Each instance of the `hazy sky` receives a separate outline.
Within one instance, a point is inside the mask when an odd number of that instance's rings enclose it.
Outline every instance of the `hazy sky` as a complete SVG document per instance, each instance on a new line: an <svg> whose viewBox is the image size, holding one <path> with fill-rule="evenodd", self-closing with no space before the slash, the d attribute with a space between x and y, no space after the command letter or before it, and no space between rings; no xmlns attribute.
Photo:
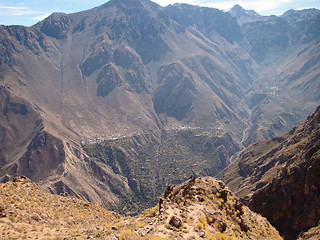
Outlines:
<svg viewBox="0 0 320 240"><path fill-rule="evenodd" d="M104 4L108 0L0 0L0 24L11 25L15 24L29 26L34 24L43 19L54 12L59 12L70 13L89 9ZM263 15L280 15L286 11L286 10L293 9L315 8L320 9L320 0L180 0L153 0L162 6L165 6L169 4L180 3L186 3L194 5L206 6L224 10L228 10L237 3L246 9L252 9Z"/></svg>

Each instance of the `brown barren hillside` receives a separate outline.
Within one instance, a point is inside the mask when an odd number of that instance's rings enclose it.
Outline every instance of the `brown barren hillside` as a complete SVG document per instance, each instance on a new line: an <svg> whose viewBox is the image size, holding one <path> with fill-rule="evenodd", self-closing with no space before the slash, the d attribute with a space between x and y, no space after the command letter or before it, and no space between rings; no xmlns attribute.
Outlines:
<svg viewBox="0 0 320 240"><path fill-rule="evenodd" d="M222 182L210 177L200 178L191 177L188 181L180 185L170 185L156 207L147 210L135 217L122 217L115 213L106 211L100 206L85 202L69 196L58 196L49 194L25 177L19 177L10 182L0 185L0 239L116 239L125 240L146 239L150 240L163 239L263 239L282 239L276 230L266 219L251 211L245 206L226 188Z"/></svg>
<svg viewBox="0 0 320 240"><path fill-rule="evenodd" d="M231 189L250 206L251 209L260 213L264 216L288 239L293 239L302 231L307 231L309 228L317 226L320 219L320 197L319 193L320 187L319 175L320 167L320 107L318 107L315 113L304 123L299 125L286 134L272 139L268 141L254 144L241 153L240 157L223 171L222 178Z"/></svg>

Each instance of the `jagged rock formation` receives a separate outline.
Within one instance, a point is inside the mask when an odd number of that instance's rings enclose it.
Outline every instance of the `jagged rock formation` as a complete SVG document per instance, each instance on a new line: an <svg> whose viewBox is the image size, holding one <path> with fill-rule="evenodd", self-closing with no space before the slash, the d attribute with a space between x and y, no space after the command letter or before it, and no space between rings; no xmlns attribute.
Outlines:
<svg viewBox="0 0 320 240"><path fill-rule="evenodd" d="M286 239L295 239L298 234L303 231L307 231L309 228L317 226L320 219L320 212L319 205L320 199L319 190L320 150L320 107L318 107L315 113L304 123L296 127L286 134L272 139L268 141L255 144L251 146L242 153L239 158L228 167L222 174L222 178L232 190L248 204L252 210L260 213L264 216L284 235Z"/></svg>
<svg viewBox="0 0 320 240"><path fill-rule="evenodd" d="M32 27L14 26L0 26L0 177L3 182L14 176L24 174L54 193L67 192L72 195L114 208L124 199L145 199L150 203L164 189L166 175L158 175L154 168L146 167L146 174L152 181L154 191L148 196L150 188L141 177L141 161L136 161L138 152L149 164L155 152L157 162L169 158L178 165L183 166L183 160L187 155L186 168L174 167L174 163L165 166L174 177L169 178L173 183L185 180L192 170L196 174L215 175L229 163L232 156L245 145L274 136L287 130L297 123L319 103L319 11L315 9L304 11L290 11L280 17L263 17L236 6L230 14L216 9L204 8L183 4L176 4L163 8L148 0L112 0L99 7L90 10L72 14L55 13ZM100 156L89 150L103 147L108 156ZM176 151L169 147L162 148L164 143L179 147ZM104 140L108 140L100 145L91 146ZM182 139L187 135L189 142ZM194 146L200 146L200 152Z"/></svg>

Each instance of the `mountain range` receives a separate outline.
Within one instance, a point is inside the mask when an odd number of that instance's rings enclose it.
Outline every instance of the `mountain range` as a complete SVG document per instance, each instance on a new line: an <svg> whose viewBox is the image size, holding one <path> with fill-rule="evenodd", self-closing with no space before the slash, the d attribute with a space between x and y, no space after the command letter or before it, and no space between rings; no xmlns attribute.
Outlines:
<svg viewBox="0 0 320 240"><path fill-rule="evenodd" d="M15 26L0 26L0 181L5 182L18 175L25 175L52 193L67 193L124 213L133 214L153 205L168 184L181 182L191 175L216 175L230 163L244 147L283 133L304 120L320 104L320 63L319 59L320 37L320 10L310 9L298 11L290 10L281 16L263 16L236 6L228 12L184 4L176 4L162 7L148 0L112 0L99 7L85 11L71 14L55 13L31 27Z"/></svg>

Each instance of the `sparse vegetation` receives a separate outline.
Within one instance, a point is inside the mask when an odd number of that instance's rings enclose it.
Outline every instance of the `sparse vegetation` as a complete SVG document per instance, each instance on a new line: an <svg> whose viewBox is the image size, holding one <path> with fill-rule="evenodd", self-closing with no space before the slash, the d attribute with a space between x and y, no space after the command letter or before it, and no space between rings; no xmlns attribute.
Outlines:
<svg viewBox="0 0 320 240"><path fill-rule="evenodd" d="M200 222L197 222L196 225L196 229L200 230L204 229L204 224Z"/></svg>
<svg viewBox="0 0 320 240"><path fill-rule="evenodd" d="M199 216L199 220L203 225L205 228L207 225L207 221L205 216Z"/></svg>
<svg viewBox="0 0 320 240"><path fill-rule="evenodd" d="M191 178L185 183L171 188L166 192L167 196L157 205L134 217L121 217L115 213L106 211L100 206L84 202L78 199L67 196L50 195L26 178L16 178L15 181L0 185L0 213L4 216L0 222L0 229L4 238L13 239L17 237L24 238L34 238L39 235L45 238L62 239L66 237L76 239L102 239L141 240L198 239L199 235L207 239L247 239L251 236L258 239L261 235L265 239L281 239L276 231L264 218L253 213L236 199L222 183L208 177L201 178ZM239 213L235 214L237 208ZM159 210L160 205L162 210Z"/></svg>
<svg viewBox="0 0 320 240"><path fill-rule="evenodd" d="M1 209L0 214L6 217L0 224L0 229L6 233L8 239L14 239L15 232L19 233L22 239L42 233L47 237L57 238L63 238L63 236L72 236L74 237L83 235L84 230L89 224L95 226L90 233L96 236L103 236L103 231L96 229L102 222L107 223L120 218L120 215L105 210L101 206L85 202L73 197L58 196L49 194L26 178L16 178L14 182L9 182L4 184L0 184L0 203ZM6 226L11 226L12 231L6 231Z"/></svg>
<svg viewBox="0 0 320 240"><path fill-rule="evenodd" d="M133 240L138 239L137 235L131 230L126 228L122 230L121 230L119 234L119 236L120 240Z"/></svg>

